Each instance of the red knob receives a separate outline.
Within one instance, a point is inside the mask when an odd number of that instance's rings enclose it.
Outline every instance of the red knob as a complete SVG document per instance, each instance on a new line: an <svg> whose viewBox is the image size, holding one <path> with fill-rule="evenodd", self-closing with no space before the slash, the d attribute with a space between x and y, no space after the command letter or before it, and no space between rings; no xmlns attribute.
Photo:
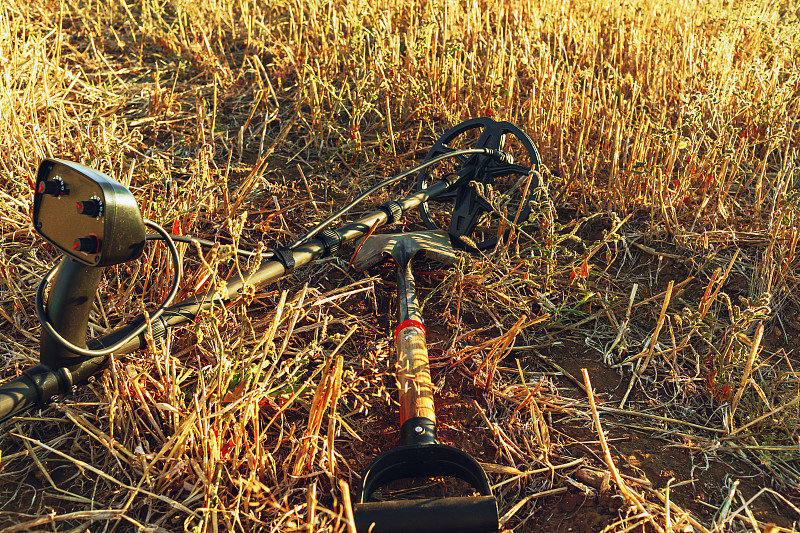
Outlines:
<svg viewBox="0 0 800 533"><path fill-rule="evenodd" d="M40 194L47 194L53 196L60 197L67 193L66 187L64 183L61 179L55 179L53 180L40 182L37 192Z"/></svg>
<svg viewBox="0 0 800 533"><path fill-rule="evenodd" d="M86 237L82 237L77 239L74 244L73 250L93 254L100 253L100 240L95 234L91 234Z"/></svg>
<svg viewBox="0 0 800 533"><path fill-rule="evenodd" d="M77 212L88 216L97 216L102 215L103 205L101 201L97 199L90 199L92 200L76 202Z"/></svg>

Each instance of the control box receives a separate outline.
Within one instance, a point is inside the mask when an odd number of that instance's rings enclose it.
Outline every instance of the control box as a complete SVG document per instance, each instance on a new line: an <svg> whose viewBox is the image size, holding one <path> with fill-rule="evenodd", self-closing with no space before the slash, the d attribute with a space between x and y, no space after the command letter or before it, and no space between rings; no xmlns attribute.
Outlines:
<svg viewBox="0 0 800 533"><path fill-rule="evenodd" d="M69 161L53 159L45 159L38 168L35 185L33 216L34 227L39 234L69 257L89 266L104 266L117 264L136 259L141 255L145 242L145 227L139 208L133 195L126 187L100 172Z"/></svg>

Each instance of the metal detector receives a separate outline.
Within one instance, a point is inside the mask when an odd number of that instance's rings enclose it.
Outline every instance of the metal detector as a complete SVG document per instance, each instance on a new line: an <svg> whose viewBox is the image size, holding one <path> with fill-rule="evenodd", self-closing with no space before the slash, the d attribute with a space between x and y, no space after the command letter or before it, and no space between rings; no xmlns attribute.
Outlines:
<svg viewBox="0 0 800 533"><path fill-rule="evenodd" d="M397 222L406 211L418 207L427 227L446 229L454 245L481 250L493 246L498 236L497 223L512 218L524 223L530 212L530 201L539 182L540 156L529 137L511 123L481 117L457 125L438 139L421 165L387 180L362 195L295 242L267 253L259 269L245 279L237 275L228 281L224 295L198 295L172 305L179 286L181 267L173 239L162 227L143 219L131 191L100 172L64 160L46 159L40 165L35 181L33 222L35 230L64 254L62 262L48 273L37 291L36 309L43 327L40 342L40 363L0 387L0 421L34 405L46 403L55 395L65 394L105 368L109 354L127 354L146 346L145 335L149 330L155 340L164 337L168 328L192 322L200 311L235 300L247 285L259 287L275 281L309 262L335 254L343 244L365 235L370 229ZM96 339L86 340L89 313L104 267L135 260L141 255L146 239L164 239L176 263L171 292L155 313L137 316L132 322ZM331 230L329 223L376 189L410 175L417 171L417 193L384 203L373 212ZM50 289L46 303L44 294L49 283ZM147 227L157 232L147 236Z"/></svg>

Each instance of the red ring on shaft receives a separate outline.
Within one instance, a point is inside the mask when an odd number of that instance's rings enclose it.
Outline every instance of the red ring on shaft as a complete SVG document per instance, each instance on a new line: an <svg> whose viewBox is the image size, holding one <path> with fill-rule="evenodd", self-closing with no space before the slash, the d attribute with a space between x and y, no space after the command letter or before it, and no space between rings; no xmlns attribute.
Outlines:
<svg viewBox="0 0 800 533"><path fill-rule="evenodd" d="M409 327L414 327L421 331L426 338L426 330L423 323L415 320L407 320L397 325L395 332L395 340L402 330Z"/></svg>

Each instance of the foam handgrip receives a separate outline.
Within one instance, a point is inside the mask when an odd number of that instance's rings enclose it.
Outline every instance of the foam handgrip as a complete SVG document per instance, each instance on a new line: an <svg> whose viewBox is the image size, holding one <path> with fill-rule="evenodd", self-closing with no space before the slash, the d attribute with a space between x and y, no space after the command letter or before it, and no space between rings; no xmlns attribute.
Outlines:
<svg viewBox="0 0 800 533"><path fill-rule="evenodd" d="M357 533L495 533L498 529L498 513L496 499L492 496L477 496L475 497L458 497L434 499L402 500L362 503L354 505L354 516Z"/></svg>

